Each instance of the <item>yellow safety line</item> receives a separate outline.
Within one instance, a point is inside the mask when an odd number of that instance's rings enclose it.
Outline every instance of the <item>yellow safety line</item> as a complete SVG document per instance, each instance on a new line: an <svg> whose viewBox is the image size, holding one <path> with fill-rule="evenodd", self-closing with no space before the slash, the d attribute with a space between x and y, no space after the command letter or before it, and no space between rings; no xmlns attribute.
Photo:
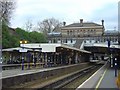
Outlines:
<svg viewBox="0 0 120 90"><path fill-rule="evenodd" d="M101 83L101 82L103 79L108 68L107 67L103 74L98 83L96 86L95 90L97 90L99 87Z"/></svg>

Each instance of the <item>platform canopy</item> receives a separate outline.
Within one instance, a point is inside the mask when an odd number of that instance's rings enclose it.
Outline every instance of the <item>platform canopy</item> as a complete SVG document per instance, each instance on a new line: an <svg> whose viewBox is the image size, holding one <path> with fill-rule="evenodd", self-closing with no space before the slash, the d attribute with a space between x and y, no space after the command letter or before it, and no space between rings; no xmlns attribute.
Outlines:
<svg viewBox="0 0 120 90"><path fill-rule="evenodd" d="M77 49L77 48L66 45L62 44L54 43L33 43L31 44L21 44L20 46L25 48L34 49L40 49L42 53L43 52L56 52L56 49L59 48L69 49L81 52L85 53L89 53L90 55L91 52L84 50Z"/></svg>
<svg viewBox="0 0 120 90"><path fill-rule="evenodd" d="M96 53L109 53L112 52L110 53L120 52L120 45L110 45L109 49L108 46L108 45L103 43L99 44L101 43L96 43L90 46L84 46L85 50L86 50Z"/></svg>
<svg viewBox="0 0 120 90"><path fill-rule="evenodd" d="M12 48L2 49L2 52L7 52L18 51L22 51L23 49L23 48L19 47L15 47L17 48ZM24 50L25 51L34 51L31 49L24 48Z"/></svg>

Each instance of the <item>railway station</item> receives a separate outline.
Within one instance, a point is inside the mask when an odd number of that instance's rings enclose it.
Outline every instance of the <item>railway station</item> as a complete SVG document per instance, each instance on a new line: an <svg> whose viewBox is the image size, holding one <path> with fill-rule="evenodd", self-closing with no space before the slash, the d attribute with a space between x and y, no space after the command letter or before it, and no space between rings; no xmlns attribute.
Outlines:
<svg viewBox="0 0 120 90"><path fill-rule="evenodd" d="M119 82L120 58L120 46L118 43L119 39L117 34L111 35L102 35L103 29L104 31L103 25L98 25L100 29L101 27L101 33L100 33L96 32L97 36L86 36L81 36L75 35L78 33L74 33L74 37L70 35L66 36L67 35L65 31L63 30L67 30L71 25L69 26L63 26L66 28L62 28L62 32L58 34L56 35L58 36L49 36L51 35L50 33L48 37L50 40L46 43L26 43L23 41L24 43L20 43L20 47L8 48L2 49L2 56L1 60L2 64L2 76L0 80L2 80L2 87L4 90L11 89L17 89L15 88L22 89L53 89L55 88L60 89L73 88L78 90L82 88L98 89L102 89L106 88L107 89L112 88L116 90L117 90L120 85ZM82 28L80 27L78 22L78 26L77 28ZM102 19L102 24L103 24L104 21ZM76 23L75 25L75 29L76 31ZM57 42L51 42L54 41L57 40ZM94 26L92 22L91 25L93 25ZM71 31L68 32L72 33ZM97 35L99 34L102 36ZM73 26L72 29L74 29ZM88 25L90 24L89 22ZM82 23L82 19L81 22Z"/></svg>
<svg viewBox="0 0 120 90"><path fill-rule="evenodd" d="M54 44L42 43L37 43L35 44L21 44L20 47L16 48L12 48L4 49L2 51L4 57L4 55L8 55L10 60L15 60L13 59L19 58L21 61L21 63L14 64L10 64L6 65L3 64L2 68L3 68L2 76L1 78L3 82L3 88L9 87L12 88L39 88L67 88L67 85L71 87L71 83L79 77L88 76L86 75L90 74L90 77L82 83L78 85L76 83L76 89L78 90L81 88L104 88L104 87L99 85L104 85L105 81L103 78L106 74L110 74L111 82L114 80L113 88L117 88L115 81L116 81L115 76L115 70L114 72L115 66L115 60L116 54L120 52L119 46L115 45L108 49L108 48L109 47L103 45L99 46L97 45L93 47L89 46L85 46L84 50L73 47L67 45L55 43ZM117 57L117 67L118 65L117 70L119 67L119 57ZM107 50L111 50L112 52L113 53L109 53L109 51ZM63 79L64 83L60 81ZM21 84L26 83L25 86ZM8 82L13 82L12 81L16 83L10 83ZM52 82L50 78L54 78L52 80ZM110 82L108 86L112 84ZM101 78L101 74L102 76L103 74L102 79ZM112 56L114 57L112 59L111 55ZM21 79L20 81L17 79ZM106 80L108 79L107 77ZM110 87L105 87L108 88Z"/></svg>
<svg viewBox="0 0 120 90"><path fill-rule="evenodd" d="M33 90L46 89L50 90L55 89L71 89L78 90L85 89L96 90L107 89L120 90L120 32L116 30L108 31L110 30L105 29L104 20L101 20L101 24L93 22L86 22L82 19L79 19L79 22L67 25L65 20L61 26L55 22L56 26L49 26L48 24L52 25L52 21L46 20L37 24L43 24L48 23L44 26L48 25L48 30L44 28L40 29L43 32L31 31L24 30L21 28L17 28L15 29L3 24L3 44L2 42L3 48L0 49L2 53L0 61L0 68L2 72L0 74L1 75L0 80L0 87L4 90L16 89L25 90ZM49 19L54 20L55 19Z"/></svg>

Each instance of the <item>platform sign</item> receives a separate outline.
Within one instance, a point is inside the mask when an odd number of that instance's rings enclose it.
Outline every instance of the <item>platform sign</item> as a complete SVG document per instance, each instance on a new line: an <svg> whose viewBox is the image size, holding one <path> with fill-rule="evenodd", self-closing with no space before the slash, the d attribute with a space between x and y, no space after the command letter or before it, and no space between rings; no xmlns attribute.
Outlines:
<svg viewBox="0 0 120 90"><path fill-rule="evenodd" d="M25 49L20 49L19 52L27 52L29 50Z"/></svg>

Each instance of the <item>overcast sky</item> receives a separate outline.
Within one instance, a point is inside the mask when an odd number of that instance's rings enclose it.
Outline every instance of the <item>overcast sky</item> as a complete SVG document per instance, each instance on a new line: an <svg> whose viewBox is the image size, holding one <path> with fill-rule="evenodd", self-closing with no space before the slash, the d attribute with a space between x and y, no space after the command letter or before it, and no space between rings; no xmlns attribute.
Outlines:
<svg viewBox="0 0 120 90"><path fill-rule="evenodd" d="M86 23L87 21L92 22L94 22L100 24L102 19L105 21L105 26L106 30L112 29L114 30L116 26L116 30L118 27L118 1L120 0L17 0L17 3L15 12L13 13L13 17L11 20L11 26L15 28L18 27L23 27L25 23L27 20L31 20L34 24L35 26L36 22L41 21L45 19L53 17L57 19L62 22L65 21L66 21L67 24L70 24L75 22L79 22L80 19L83 19Z"/></svg>

